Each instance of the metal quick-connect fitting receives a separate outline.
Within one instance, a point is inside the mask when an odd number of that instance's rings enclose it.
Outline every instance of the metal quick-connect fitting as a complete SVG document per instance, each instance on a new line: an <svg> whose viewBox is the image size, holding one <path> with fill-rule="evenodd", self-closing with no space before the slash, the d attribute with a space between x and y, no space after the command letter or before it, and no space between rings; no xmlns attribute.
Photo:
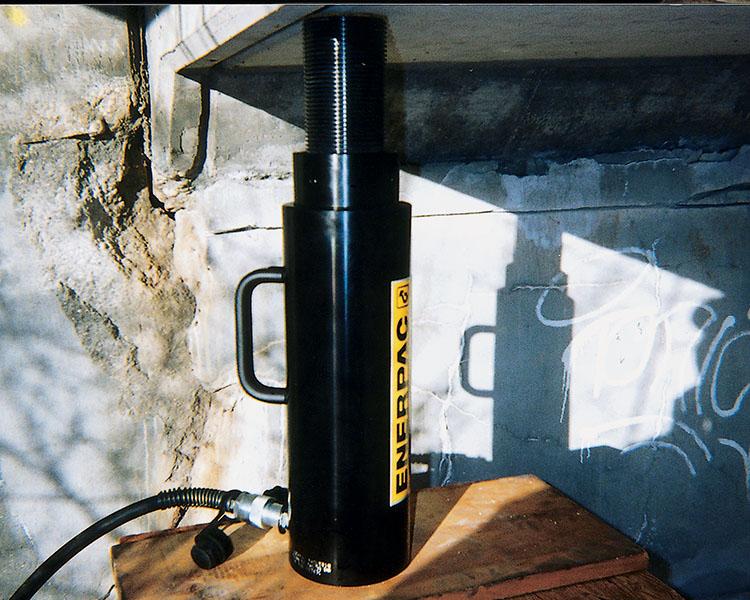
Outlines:
<svg viewBox="0 0 750 600"><path fill-rule="evenodd" d="M261 529L267 529L279 526L283 529L288 528L288 517L287 513L283 511L282 505L272 498L264 495L258 495L242 492L235 500L231 508L231 514L233 518L241 520Z"/></svg>

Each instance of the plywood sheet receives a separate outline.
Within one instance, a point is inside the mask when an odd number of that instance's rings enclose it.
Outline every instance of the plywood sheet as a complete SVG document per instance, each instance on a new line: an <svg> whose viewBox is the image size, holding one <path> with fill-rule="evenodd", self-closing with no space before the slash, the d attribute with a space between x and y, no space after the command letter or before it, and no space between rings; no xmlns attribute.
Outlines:
<svg viewBox="0 0 750 600"><path fill-rule="evenodd" d="M682 596L649 573L644 571L614 577L516 597L512 600L684 600Z"/></svg>
<svg viewBox="0 0 750 600"><path fill-rule="evenodd" d="M287 562L287 537L275 531L264 533L239 524L230 530L236 551L230 560L212 571L200 571L190 560L190 549L196 528L125 538L111 550L117 590L123 600L215 598L251 599L318 598L322 599L429 598L473 598L477 600L503 598L643 570L647 565L647 555L642 549L547 484L533 476L522 476L426 490L416 493L416 510L412 564L401 574L383 583L355 588L338 588L312 583L295 573Z"/></svg>

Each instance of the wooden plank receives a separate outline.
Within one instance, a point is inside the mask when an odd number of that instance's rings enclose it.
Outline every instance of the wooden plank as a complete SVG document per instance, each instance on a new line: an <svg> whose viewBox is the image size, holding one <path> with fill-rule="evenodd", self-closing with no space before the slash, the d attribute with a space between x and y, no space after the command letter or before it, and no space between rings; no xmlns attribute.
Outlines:
<svg viewBox="0 0 750 600"><path fill-rule="evenodd" d="M223 597L279 599L297 597L317 599L434 598L503 598L646 569L646 552L535 476L523 476L427 490L416 493L416 517L412 563L403 573L383 583L355 588L337 588L313 583L296 574L287 563L288 539L275 531L264 533L239 524L229 530L236 549L230 561L210 571L202 571L193 565L189 554L195 529L132 540L124 539L111 550L116 586L122 600L142 600L167 597L178 599Z"/></svg>
<svg viewBox="0 0 750 600"><path fill-rule="evenodd" d="M594 581L516 597L512 600L685 600L682 596L648 572L642 572L618 576L601 580Z"/></svg>

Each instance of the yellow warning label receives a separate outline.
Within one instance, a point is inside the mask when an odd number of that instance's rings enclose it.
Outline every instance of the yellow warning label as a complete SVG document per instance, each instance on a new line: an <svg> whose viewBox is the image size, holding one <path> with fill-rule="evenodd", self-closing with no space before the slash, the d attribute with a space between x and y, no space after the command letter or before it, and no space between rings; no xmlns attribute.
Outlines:
<svg viewBox="0 0 750 600"><path fill-rule="evenodd" d="M410 488L410 438L408 414L410 390L409 371L409 320L410 280L407 278L391 282L391 362L390 395L391 430L390 441L390 505L394 506L406 498Z"/></svg>

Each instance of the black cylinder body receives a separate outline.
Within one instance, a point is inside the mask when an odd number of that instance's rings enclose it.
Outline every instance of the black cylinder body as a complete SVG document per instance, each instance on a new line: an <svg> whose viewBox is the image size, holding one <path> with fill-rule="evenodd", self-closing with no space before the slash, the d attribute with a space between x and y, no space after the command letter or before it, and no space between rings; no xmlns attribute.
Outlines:
<svg viewBox="0 0 750 600"><path fill-rule="evenodd" d="M301 574L321 582L342 585L361 585L388 578L407 566L410 552L408 498L390 506L391 466L396 451L390 446L394 424L391 413L392 334L392 282L408 283L409 263L410 206L394 201L377 209L323 210L294 205L284 206L284 245L286 269L287 384L288 416L291 564Z"/></svg>
<svg viewBox="0 0 750 600"><path fill-rule="evenodd" d="M363 17L329 17L308 20L305 29L306 118L308 151L294 156L295 203L283 207L286 320L291 566L307 578L334 585L361 585L387 579L409 563L411 540L409 501L409 440L408 419L409 383L408 307L409 298L410 206L398 201L398 165L395 155L382 152L382 82L384 31L382 20ZM374 73L375 89L366 76Z"/></svg>

